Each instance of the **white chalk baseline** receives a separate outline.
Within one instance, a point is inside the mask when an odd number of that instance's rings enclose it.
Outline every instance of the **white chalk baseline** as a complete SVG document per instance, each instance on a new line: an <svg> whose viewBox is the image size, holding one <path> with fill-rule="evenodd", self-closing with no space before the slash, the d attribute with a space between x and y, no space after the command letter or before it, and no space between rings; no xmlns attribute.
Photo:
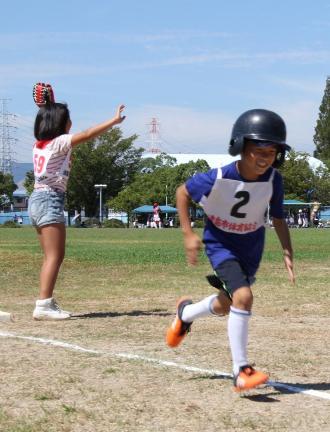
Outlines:
<svg viewBox="0 0 330 432"><path fill-rule="evenodd" d="M217 376L225 378L232 378L232 374L231 374L217 370L201 368L177 363L176 362L152 358L137 354L123 353L114 353L106 351L85 348L78 345L69 343L62 341L38 337L21 335L13 333L0 331L0 337L5 338L10 338L29 341L44 345L63 348L68 350L90 354L101 355L135 361L140 361L166 367L171 367L183 370L189 372L213 376ZM308 389L274 381L268 381L266 385L276 388L283 389L289 392L302 394L321 399L330 400L330 393L323 391Z"/></svg>

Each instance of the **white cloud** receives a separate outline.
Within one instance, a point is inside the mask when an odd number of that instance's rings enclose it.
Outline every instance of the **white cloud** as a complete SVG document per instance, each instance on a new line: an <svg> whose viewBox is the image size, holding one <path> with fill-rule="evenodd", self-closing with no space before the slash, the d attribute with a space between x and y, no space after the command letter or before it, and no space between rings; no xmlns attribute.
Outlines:
<svg viewBox="0 0 330 432"><path fill-rule="evenodd" d="M296 90L300 92L309 93L313 94L317 97L322 97L322 92L325 86L326 77L324 77L324 80L310 80L312 79L307 80L282 78L273 76L270 79L271 82L279 85L288 89Z"/></svg>
<svg viewBox="0 0 330 432"><path fill-rule="evenodd" d="M107 73L113 69L93 66L89 66L77 64L69 64L65 63L61 64L55 63L33 64L27 63L22 63L20 64L13 64L1 65L0 76L1 79L9 81L13 81L17 79L32 79L36 82L36 77L58 77L68 76L91 75L96 75L102 73Z"/></svg>
<svg viewBox="0 0 330 432"><path fill-rule="evenodd" d="M315 146L313 140L314 130L319 112L319 103L307 100L285 106L279 107L279 111L285 120L287 125L288 133L288 143L297 151L303 151L312 154L315 149Z"/></svg>
<svg viewBox="0 0 330 432"><path fill-rule="evenodd" d="M227 153L232 126L236 119L230 114L223 111L211 112L176 106L154 105L149 105L129 109L127 113L127 119L121 126L125 136L136 134L140 135L136 144L145 148L150 147L150 137L149 133L151 119L156 118L160 124L160 137L161 142L156 144L166 153L213 153L220 154ZM318 104L310 101L302 101L291 105L281 106L272 106L271 109L279 113L285 120L288 131L287 142L297 151L303 151L312 154L314 149L313 136L319 108ZM30 146L33 142L32 134L28 140L22 140L23 144L18 150L18 160L30 162L31 153ZM23 126L23 136L28 137L27 128L33 126L33 119L29 117L19 120L19 124ZM84 121L75 122L73 133L83 129L93 124L85 117Z"/></svg>
<svg viewBox="0 0 330 432"><path fill-rule="evenodd" d="M182 107L157 105L153 106L146 106L131 110L128 114L129 118L129 122L123 124L123 130L129 134L137 133L139 136L137 143L145 148L150 145L147 141L151 139L149 133L151 120L154 116L160 124L160 138L162 142L160 144L161 149L170 153L194 153L198 152L211 153L226 153L228 146L230 134L233 122L231 116L225 113L200 111Z"/></svg>
<svg viewBox="0 0 330 432"><path fill-rule="evenodd" d="M42 61L34 63L27 62L23 62L16 64L1 63L0 80L3 81L11 82L17 79L34 79L38 76L42 77L85 76L104 76L114 72L155 69L165 67L202 64L210 64L214 63L220 65L225 68L253 68L257 64L269 65L276 63L283 63L300 65L303 64L322 64L330 61L330 51L324 50L303 50L301 51L291 51L259 53L253 53L222 51L202 53L183 56L176 56L150 61L148 60L137 62L124 61L108 66L92 64L88 64L72 61L70 64L65 61L63 63Z"/></svg>
<svg viewBox="0 0 330 432"><path fill-rule="evenodd" d="M129 122L123 123L122 128L126 134L138 133L139 137L136 143L144 147L148 147L150 138L149 134L151 118L156 117L160 125L160 148L169 153L227 153L231 130L236 118L225 112L209 112L180 107L158 105L160 106L146 106L131 110L128 114ZM278 105L269 108L280 114L286 122L288 133L287 142L297 151L303 151L312 154L315 147L313 141L314 129L318 114L318 104L311 101L302 101L290 105L282 106Z"/></svg>

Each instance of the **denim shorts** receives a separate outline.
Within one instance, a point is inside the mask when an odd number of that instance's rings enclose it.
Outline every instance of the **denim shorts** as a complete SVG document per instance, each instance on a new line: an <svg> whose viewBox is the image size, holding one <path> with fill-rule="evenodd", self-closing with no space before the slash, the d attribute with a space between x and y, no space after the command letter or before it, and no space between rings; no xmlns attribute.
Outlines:
<svg viewBox="0 0 330 432"><path fill-rule="evenodd" d="M58 223L65 223L64 212L64 202L65 194L61 192L46 190L34 190L29 199L28 209L29 215L32 225L40 227L46 225Z"/></svg>

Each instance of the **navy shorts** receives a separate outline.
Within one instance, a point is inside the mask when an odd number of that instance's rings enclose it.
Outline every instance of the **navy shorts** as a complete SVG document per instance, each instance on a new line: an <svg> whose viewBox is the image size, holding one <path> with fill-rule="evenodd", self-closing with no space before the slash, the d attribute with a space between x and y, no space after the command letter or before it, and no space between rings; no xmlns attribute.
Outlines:
<svg viewBox="0 0 330 432"><path fill-rule="evenodd" d="M60 223L65 223L64 210L64 200L65 196L64 192L51 191L45 190L34 190L29 199L28 210L30 219L33 226L39 227L51 224Z"/></svg>
<svg viewBox="0 0 330 432"><path fill-rule="evenodd" d="M216 287L223 290L231 297L235 290L244 286L250 287L255 281L255 276L249 276L245 273L240 264L237 260L227 260L219 265L215 270L216 275L219 280L219 286ZM214 284L211 285L215 286Z"/></svg>

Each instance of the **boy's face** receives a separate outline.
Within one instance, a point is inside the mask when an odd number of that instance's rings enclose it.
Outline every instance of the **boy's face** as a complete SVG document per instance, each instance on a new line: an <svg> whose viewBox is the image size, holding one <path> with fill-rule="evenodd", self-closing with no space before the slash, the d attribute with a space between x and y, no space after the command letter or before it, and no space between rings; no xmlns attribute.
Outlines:
<svg viewBox="0 0 330 432"><path fill-rule="evenodd" d="M245 169L249 171L251 175L255 175L258 176L264 174L267 170L275 161L278 150L277 144L259 145L252 141L247 141L246 145L245 145L241 160L245 167Z"/></svg>

